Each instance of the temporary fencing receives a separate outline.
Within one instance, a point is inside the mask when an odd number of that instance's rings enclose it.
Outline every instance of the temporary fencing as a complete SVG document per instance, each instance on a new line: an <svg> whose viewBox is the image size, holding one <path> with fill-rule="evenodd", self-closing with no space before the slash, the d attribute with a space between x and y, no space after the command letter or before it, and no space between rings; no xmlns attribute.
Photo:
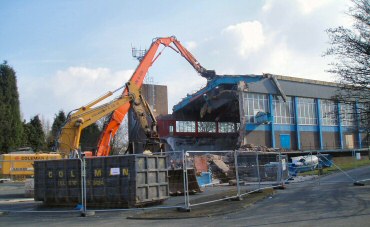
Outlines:
<svg viewBox="0 0 370 227"><path fill-rule="evenodd" d="M360 179L352 176L351 172L341 162L343 157L333 157L318 151L300 155L289 155L278 152L253 152L241 150L229 150L227 151L173 151L147 155L141 154L118 156L55 160L36 161L34 165L34 179L29 179L22 181L6 178L2 178L5 182L0 185L0 211L23 212L77 212L84 215L90 212L105 212L135 210L172 209L189 210L193 207L225 200L238 200L254 192L269 188L283 188L287 184L293 184L297 182L306 181L315 186L336 182L334 177L331 181L322 180L327 173L336 172L345 176L343 183L361 184L362 181L369 180L365 176ZM354 151L351 157L346 157L346 161L351 163L353 167L358 167L369 158ZM3 159L1 165L6 166ZM29 198L23 198L28 193ZM301 187L307 187L306 183Z"/></svg>
<svg viewBox="0 0 370 227"><path fill-rule="evenodd" d="M202 192L197 195L192 195L189 191L189 202L188 207L196 206L224 200L240 199L246 195L262 189L282 186L288 177L288 172L286 156L281 155L281 153L273 152L248 152L236 150L237 151L187 151L187 160L194 166L187 165L187 170L195 171L199 183L202 188Z"/></svg>
<svg viewBox="0 0 370 227"><path fill-rule="evenodd" d="M294 184L295 183L308 182L308 184L299 184L300 187L307 187L309 183L313 187L325 184L335 184L342 183L343 185L350 184L358 185L370 180L367 176L356 177L351 173L353 169L363 166L370 165L368 152L364 150L352 150L352 156L345 155L345 153L338 152L329 154L319 150L317 151L312 151L297 155L293 155L289 158L293 161L289 165L289 173L291 177L288 183Z"/></svg>

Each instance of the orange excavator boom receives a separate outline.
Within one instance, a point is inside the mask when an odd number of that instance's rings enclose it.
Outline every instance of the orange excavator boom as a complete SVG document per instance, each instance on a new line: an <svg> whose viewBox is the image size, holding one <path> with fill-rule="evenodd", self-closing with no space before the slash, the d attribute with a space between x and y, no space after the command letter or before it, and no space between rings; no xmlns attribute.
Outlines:
<svg viewBox="0 0 370 227"><path fill-rule="evenodd" d="M150 47L143 57L140 62L129 81L129 83L140 89L141 88L146 75L149 69L152 65L158 58L162 52L160 52L156 55L158 48L162 45L166 47L169 47L178 53L180 53L194 68L200 75L210 80L216 76L215 71L211 70L207 70L199 64L199 63L191 53L184 47L181 44L174 36L169 37L165 37L159 38L154 39ZM131 107L131 103L126 103L120 107L113 112L108 120L105 125L102 133L98 143L97 156L107 156L110 154L111 148L110 144L112 139L116 134L118 130L121 123ZM127 87L123 92L122 96L127 96L128 92ZM175 47L171 46L172 42Z"/></svg>

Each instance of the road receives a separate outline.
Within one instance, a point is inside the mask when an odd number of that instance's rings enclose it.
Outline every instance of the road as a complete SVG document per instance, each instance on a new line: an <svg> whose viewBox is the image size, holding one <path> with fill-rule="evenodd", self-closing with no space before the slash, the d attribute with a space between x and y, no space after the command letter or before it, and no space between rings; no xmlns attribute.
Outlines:
<svg viewBox="0 0 370 227"><path fill-rule="evenodd" d="M288 184L286 190L279 190L276 194L242 210L224 215L215 217L163 220L135 220L125 219L133 212L101 212L89 217L80 217L76 214L66 213L51 213L47 214L43 213L11 213L6 215L0 216L0 224L6 226L116 226L177 226L253 226L352 226L368 226L370 222L370 183L365 182L365 186L354 186L350 178L340 173L322 177L318 180L315 180L292 184ZM350 171L347 173L358 180L370 178L370 167L365 167Z"/></svg>

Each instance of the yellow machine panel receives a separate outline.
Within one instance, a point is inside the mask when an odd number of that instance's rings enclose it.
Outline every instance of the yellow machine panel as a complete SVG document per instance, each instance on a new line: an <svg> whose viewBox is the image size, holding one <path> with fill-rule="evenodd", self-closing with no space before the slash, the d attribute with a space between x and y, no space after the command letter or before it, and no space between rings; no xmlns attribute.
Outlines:
<svg viewBox="0 0 370 227"><path fill-rule="evenodd" d="M5 176L19 175L26 176L30 176L34 174L34 169L33 165L35 160L50 160L61 159L61 155L59 154L2 154L4 155L0 155L0 175Z"/></svg>

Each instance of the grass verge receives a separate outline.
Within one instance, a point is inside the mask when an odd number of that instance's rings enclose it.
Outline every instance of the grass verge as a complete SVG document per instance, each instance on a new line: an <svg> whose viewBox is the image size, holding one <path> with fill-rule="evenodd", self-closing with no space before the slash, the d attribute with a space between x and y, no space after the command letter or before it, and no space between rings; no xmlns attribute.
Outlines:
<svg viewBox="0 0 370 227"><path fill-rule="evenodd" d="M338 167L344 171L364 166L370 166L370 159L366 157L367 158L364 157L360 160L356 160L355 157L334 157L332 161L335 164L328 168L323 168L321 172L320 171L319 169L318 169L311 171L300 173L299 174L300 176L317 175L323 175L333 173L339 171Z"/></svg>

